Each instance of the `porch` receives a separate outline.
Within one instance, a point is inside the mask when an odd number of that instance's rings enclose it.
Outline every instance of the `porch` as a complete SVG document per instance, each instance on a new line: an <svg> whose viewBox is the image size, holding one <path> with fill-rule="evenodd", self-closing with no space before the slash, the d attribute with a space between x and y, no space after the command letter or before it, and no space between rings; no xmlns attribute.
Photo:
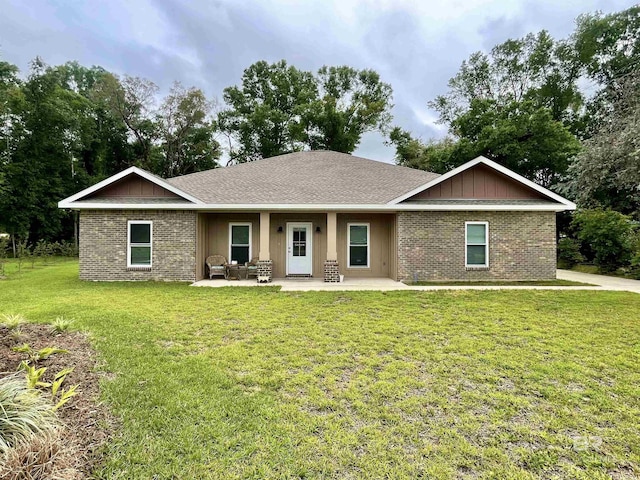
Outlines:
<svg viewBox="0 0 640 480"><path fill-rule="evenodd" d="M233 260L241 264L252 259L257 259L261 278L268 271L272 280L293 278L332 283L352 279L397 279L396 214L378 213L366 213L244 212L240 213L198 213L196 239L196 281L210 278L204 262L210 255L223 255L230 264ZM224 284L228 282L220 277L215 277L210 281ZM246 283L246 279L234 282Z"/></svg>

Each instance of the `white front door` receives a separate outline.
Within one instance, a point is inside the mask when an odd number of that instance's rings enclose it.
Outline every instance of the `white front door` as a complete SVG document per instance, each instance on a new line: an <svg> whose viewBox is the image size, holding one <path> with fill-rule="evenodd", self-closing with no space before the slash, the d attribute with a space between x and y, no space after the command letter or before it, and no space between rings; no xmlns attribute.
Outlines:
<svg viewBox="0 0 640 480"><path fill-rule="evenodd" d="M294 223L287 223L287 256L286 269L287 275L312 275L312 223L302 223L296 222Z"/></svg>

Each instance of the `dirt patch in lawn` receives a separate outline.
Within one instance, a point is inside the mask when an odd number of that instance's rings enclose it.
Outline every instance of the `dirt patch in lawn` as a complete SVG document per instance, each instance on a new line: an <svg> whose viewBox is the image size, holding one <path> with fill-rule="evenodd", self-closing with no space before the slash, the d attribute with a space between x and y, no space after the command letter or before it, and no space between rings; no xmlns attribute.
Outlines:
<svg viewBox="0 0 640 480"><path fill-rule="evenodd" d="M47 347L55 347L69 351L53 355L47 359L38 361L37 367L47 367L42 381L51 382L56 373L65 368L75 369L66 377L63 388L78 385L79 394L71 398L68 403L58 410L58 415L63 425L63 433L61 437L65 443L64 448L73 453L72 464L69 470L77 473L76 478L88 477L95 466L100 462L102 449L115 427L115 420L106 407L99 399L99 381L107 375L97 371L97 356L85 334L77 332L52 333L49 325L21 324L18 329L10 330L0 325L0 377L17 371L21 361L27 359L27 354L15 352L11 348L27 343L34 351Z"/></svg>

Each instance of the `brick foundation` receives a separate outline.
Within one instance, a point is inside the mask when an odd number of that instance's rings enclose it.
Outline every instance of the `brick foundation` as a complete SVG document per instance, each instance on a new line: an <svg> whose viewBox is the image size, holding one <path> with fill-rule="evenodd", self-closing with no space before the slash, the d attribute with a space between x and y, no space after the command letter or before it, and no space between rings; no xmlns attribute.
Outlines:
<svg viewBox="0 0 640 480"><path fill-rule="evenodd" d="M196 261L196 213L192 211L150 211L103 210L99 211L81 211L80 218L79 249L80 279L97 281L138 280L195 281ZM127 268L127 220L149 220L153 222L152 233L152 267Z"/></svg>
<svg viewBox="0 0 640 480"><path fill-rule="evenodd" d="M397 219L398 281L431 280L541 280L556 278L555 212L398 212ZM489 225L489 267L472 269L465 266L465 221L487 221Z"/></svg>
<svg viewBox="0 0 640 480"><path fill-rule="evenodd" d="M336 283L340 282L339 263L335 260L328 260L324 262L324 282Z"/></svg>
<svg viewBox="0 0 640 480"><path fill-rule="evenodd" d="M273 262L272 260L260 260L257 264L257 281L260 283L265 281L269 283L272 282Z"/></svg>

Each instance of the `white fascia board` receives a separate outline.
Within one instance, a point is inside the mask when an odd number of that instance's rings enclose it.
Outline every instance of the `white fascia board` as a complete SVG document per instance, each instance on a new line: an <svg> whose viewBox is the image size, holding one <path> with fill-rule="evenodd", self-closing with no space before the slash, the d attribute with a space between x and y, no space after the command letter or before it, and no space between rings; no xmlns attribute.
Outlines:
<svg viewBox="0 0 640 480"><path fill-rule="evenodd" d="M240 211L269 211L273 212L288 211L319 212L337 211L354 212L362 211L373 212L422 211L559 211L570 210L569 206L558 204L532 204L528 205L516 204L499 204L493 205L469 203L465 204L431 204L427 205L413 204L361 204L350 205L340 204L197 204L137 204L93 203L75 204L71 202L66 203L60 202L60 208L66 208L82 210L196 210L217 212Z"/></svg>
<svg viewBox="0 0 640 480"><path fill-rule="evenodd" d="M505 167L482 156L480 156L472 160L403 195L390 201L389 204L397 204L438 184L443 182L452 177L481 163L527 186L551 199L556 201L567 207L566 210L575 210L577 206L573 202L533 182Z"/></svg>
<svg viewBox="0 0 640 480"><path fill-rule="evenodd" d="M137 167L133 166L104 180L73 195L62 200L58 204L58 208L78 208L70 205L71 203L81 199L133 173L185 199L199 205L203 204L203 202L177 188L156 176Z"/></svg>

